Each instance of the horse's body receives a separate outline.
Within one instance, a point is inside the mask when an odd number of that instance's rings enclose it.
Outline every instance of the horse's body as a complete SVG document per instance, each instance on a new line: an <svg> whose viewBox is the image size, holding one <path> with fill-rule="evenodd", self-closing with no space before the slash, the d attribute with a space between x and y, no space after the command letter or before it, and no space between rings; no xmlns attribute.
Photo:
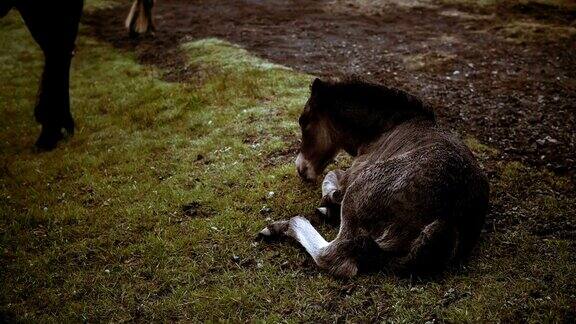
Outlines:
<svg viewBox="0 0 576 324"><path fill-rule="evenodd" d="M14 6L20 13L26 25L44 53L45 64L35 109L35 118L42 126L42 131L35 145L42 149L53 149L59 140L63 138L65 130L71 136L74 131L74 122L70 111L69 88L69 72L84 0L55 1L17 0L3 0L0 4L0 17L4 16Z"/></svg>
<svg viewBox="0 0 576 324"><path fill-rule="evenodd" d="M400 91L362 82L327 83L317 79L312 86L312 94L300 118L302 133L302 147L296 163L299 174L308 181L316 177L341 148L356 157L351 167L345 171L337 170L327 173L322 185L322 203L327 208L320 208L326 215L334 214L334 210L340 210L340 232L332 242L325 241L306 219L298 216L288 221L274 222L260 233L265 236L288 235L300 242L320 267L340 276L353 276L360 269L389 268L395 270L422 273L433 273L441 270L452 260L466 258L478 239L488 206L488 183L472 154L464 144L450 133L437 126L433 111L422 104L418 99Z"/></svg>

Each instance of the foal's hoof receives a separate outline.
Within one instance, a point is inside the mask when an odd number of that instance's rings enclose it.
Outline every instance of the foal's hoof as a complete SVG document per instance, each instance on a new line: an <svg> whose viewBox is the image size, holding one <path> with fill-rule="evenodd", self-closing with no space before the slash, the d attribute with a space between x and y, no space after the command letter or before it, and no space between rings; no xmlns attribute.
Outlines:
<svg viewBox="0 0 576 324"><path fill-rule="evenodd" d="M289 228L289 221L277 221L272 223L263 229L258 233L258 238L268 240L276 238L278 238L285 235L285 234Z"/></svg>
<svg viewBox="0 0 576 324"><path fill-rule="evenodd" d="M326 207L319 207L317 208L316 209L316 214L319 216L327 218L331 215L330 214L329 209Z"/></svg>

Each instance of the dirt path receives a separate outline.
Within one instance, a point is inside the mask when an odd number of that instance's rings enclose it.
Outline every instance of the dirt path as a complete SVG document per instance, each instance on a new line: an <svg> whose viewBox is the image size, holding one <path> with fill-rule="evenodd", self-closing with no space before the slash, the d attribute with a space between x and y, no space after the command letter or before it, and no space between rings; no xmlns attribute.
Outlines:
<svg viewBox="0 0 576 324"><path fill-rule="evenodd" d="M220 1L160 0L156 11L159 31L154 39L129 40L122 26L128 6L95 12L85 17L85 22L93 27L95 35L119 47L136 51L142 62L158 65L166 70L166 79L178 80L194 77L179 54L177 45L183 40L217 37L239 44L263 58L315 75L332 76L356 74L410 91L436 106L441 121L462 133L478 138L481 142L501 150L500 159L515 159L531 165L545 166L557 173L574 176L576 168L576 31L573 12L555 10L548 7L520 6L472 12L461 8L441 6L437 4L412 2L407 6L371 1L348 2L344 1L260 1L256 0Z"/></svg>

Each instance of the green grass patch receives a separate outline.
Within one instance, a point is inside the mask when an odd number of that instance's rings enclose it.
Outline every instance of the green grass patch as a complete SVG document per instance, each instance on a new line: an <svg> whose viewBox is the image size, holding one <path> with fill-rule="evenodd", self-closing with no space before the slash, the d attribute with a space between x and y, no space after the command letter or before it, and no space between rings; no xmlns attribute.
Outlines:
<svg viewBox="0 0 576 324"><path fill-rule="evenodd" d="M507 40L512 42L521 44L539 42L564 41L569 41L573 42L576 38L576 28L571 26L561 26L534 21L526 20L515 20L498 27L497 32Z"/></svg>
<svg viewBox="0 0 576 324"><path fill-rule="evenodd" d="M569 0L440 0L441 3L448 4L455 4L467 6L472 7L485 7L499 5L507 6L522 5L542 5L564 9L576 9L576 5L573 1Z"/></svg>

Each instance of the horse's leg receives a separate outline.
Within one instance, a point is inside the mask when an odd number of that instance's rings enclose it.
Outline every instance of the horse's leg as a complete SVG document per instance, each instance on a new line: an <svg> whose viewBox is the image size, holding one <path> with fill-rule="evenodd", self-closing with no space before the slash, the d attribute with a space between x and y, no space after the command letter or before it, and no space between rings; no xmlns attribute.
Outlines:
<svg viewBox="0 0 576 324"><path fill-rule="evenodd" d="M144 0L145 2L144 6L147 19L149 23L149 26L148 31L152 33L156 32L156 27L153 15L153 9L155 4L155 0Z"/></svg>
<svg viewBox="0 0 576 324"><path fill-rule="evenodd" d="M332 274L343 277L351 277L357 274L359 266L358 261L366 250L368 245L365 237L350 235L344 223L336 239L331 242L327 242L316 230L305 217L297 216L287 221L279 221L271 224L261 231L260 235L267 237L285 235L296 239L312 257L319 267L328 271ZM375 246L372 240L372 245Z"/></svg>
<svg viewBox="0 0 576 324"><path fill-rule="evenodd" d="M68 134L72 135L74 131L74 122L70 111L69 88L69 76L71 59L73 54L74 46L83 5L83 0L70 1L63 4L23 1L17 3L17 7L33 37L40 46L44 54L45 64L39 91L35 112L36 119L42 126L42 131L36 143L37 148L50 150L54 148L59 140L63 138L62 128L66 130Z"/></svg>
<svg viewBox="0 0 576 324"><path fill-rule="evenodd" d="M335 170L328 172L322 183L322 197L321 201L320 206L316 211L329 219L339 216L340 211L340 207L344 193L344 189L341 185L341 180L345 172L341 170Z"/></svg>
<svg viewBox="0 0 576 324"><path fill-rule="evenodd" d="M153 9L155 1L153 0L135 0L132 5L128 15L125 22L125 25L129 32L130 37L136 37L141 34L153 33L156 29L153 17Z"/></svg>
<svg viewBox="0 0 576 324"><path fill-rule="evenodd" d="M68 90L69 82L69 72L72 53L45 52L45 65L39 92L37 104L35 108L35 115L36 119L42 126L42 131L35 145L42 149L53 149L56 145L58 141L64 137L62 130L64 128L70 136L74 131L74 122L70 111L69 94Z"/></svg>

